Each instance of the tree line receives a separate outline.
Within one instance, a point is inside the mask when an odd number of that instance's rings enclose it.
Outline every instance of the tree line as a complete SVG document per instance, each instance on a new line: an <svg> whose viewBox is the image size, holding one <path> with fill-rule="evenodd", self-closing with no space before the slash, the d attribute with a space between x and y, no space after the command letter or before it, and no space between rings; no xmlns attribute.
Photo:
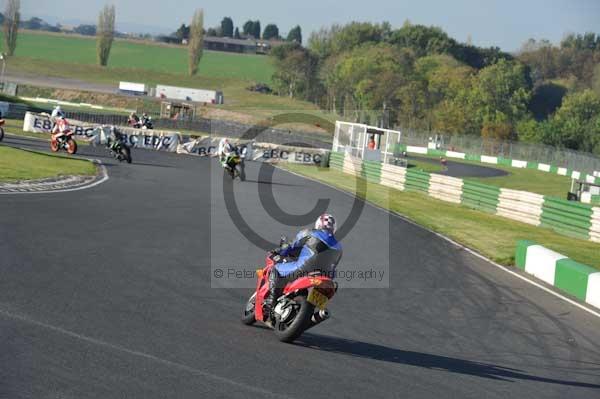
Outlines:
<svg viewBox="0 0 600 399"><path fill-rule="evenodd" d="M96 41L97 59L98 65L105 67L108 65L110 54L115 36L119 33L115 31L116 13L116 9L114 5L106 5L100 11L98 15L98 23L94 26L89 26L89 32L93 32L97 39ZM188 34L189 39L188 48L188 71L190 75L196 75L198 71L198 67L203 54L204 34L205 36L203 9L198 9L193 15ZM23 25L21 21L20 4L20 0L7 0L5 13L0 13L0 21L3 27L5 48L9 57L13 56L17 45L18 31Z"/></svg>
<svg viewBox="0 0 600 399"><path fill-rule="evenodd" d="M280 34L279 27L275 24L267 24L262 31L260 20L248 20L242 26L241 33L239 27L235 27L231 17L224 17L219 26L206 29L205 34L212 37L226 37L238 39L252 39L275 40L285 41L298 43L302 43L302 32L301 28L298 24L290 30L287 36L284 39ZM182 41L187 40L190 32L190 26L183 24L171 35Z"/></svg>
<svg viewBox="0 0 600 399"><path fill-rule="evenodd" d="M424 131L474 135L492 139L537 142L600 154L600 34L568 35L560 44L555 46L546 41L528 41L517 54L509 54L496 47L482 48L452 39L440 28L407 23L395 30L387 23L377 24L356 22L324 28L310 36L306 47L293 43L273 48L272 55L276 69L273 79L275 91L282 95L311 101L323 108L358 120L366 114L385 114L391 125Z"/></svg>

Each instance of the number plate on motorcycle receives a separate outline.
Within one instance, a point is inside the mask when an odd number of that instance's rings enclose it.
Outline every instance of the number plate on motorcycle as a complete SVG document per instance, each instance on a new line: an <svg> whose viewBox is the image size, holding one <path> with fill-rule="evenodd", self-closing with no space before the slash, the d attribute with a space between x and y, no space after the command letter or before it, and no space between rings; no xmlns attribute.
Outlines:
<svg viewBox="0 0 600 399"><path fill-rule="evenodd" d="M324 295L316 289L312 289L308 296L307 301L320 309L325 309L326 305L328 301L328 297Z"/></svg>

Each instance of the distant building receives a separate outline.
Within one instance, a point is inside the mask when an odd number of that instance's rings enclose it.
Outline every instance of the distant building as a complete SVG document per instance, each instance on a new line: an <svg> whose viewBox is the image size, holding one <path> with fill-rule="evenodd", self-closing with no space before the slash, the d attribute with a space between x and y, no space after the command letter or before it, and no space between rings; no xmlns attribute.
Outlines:
<svg viewBox="0 0 600 399"><path fill-rule="evenodd" d="M204 39L204 49L208 50L229 52L253 54L268 54L272 48L283 44L287 42L272 40L265 40L249 38L245 39L236 39L227 37L205 36ZM174 36L159 36L155 39L164 43L183 45L188 45L189 40L185 39L182 40Z"/></svg>
<svg viewBox="0 0 600 399"><path fill-rule="evenodd" d="M223 37L205 36L204 41L204 48L208 50L255 54L268 54L272 48L279 45L284 42L279 42L263 40L249 39L235 39L227 37Z"/></svg>

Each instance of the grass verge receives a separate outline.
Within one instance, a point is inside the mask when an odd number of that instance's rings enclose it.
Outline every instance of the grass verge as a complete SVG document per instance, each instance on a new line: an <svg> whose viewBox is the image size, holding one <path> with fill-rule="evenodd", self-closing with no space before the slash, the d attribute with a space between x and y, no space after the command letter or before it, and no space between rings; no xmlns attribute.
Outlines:
<svg viewBox="0 0 600 399"><path fill-rule="evenodd" d="M96 173L96 169L92 162L84 160L80 160L54 155L40 153L22 150L4 146L0 146L0 181L5 182L46 178L70 175L92 175Z"/></svg>
<svg viewBox="0 0 600 399"><path fill-rule="evenodd" d="M402 215L427 228L440 233L480 253L498 263L509 266L514 265L514 255L516 243L520 238L534 241L584 264L600 269L600 244L562 236L552 230L537 227L466 208L459 205L437 200L416 192L406 192L388 188L379 184L367 183L366 200L374 204ZM345 191L355 193L356 178L334 170L293 164L279 164L285 169L323 182Z"/></svg>

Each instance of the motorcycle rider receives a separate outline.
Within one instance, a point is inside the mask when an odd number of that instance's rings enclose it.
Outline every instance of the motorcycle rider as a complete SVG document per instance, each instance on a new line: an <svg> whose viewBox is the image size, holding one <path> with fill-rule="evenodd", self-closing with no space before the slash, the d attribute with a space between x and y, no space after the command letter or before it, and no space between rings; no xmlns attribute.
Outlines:
<svg viewBox="0 0 600 399"><path fill-rule="evenodd" d="M269 275L269 296L264 300L265 310L273 321L274 317L272 310L277 299L283 294L283 289L287 283L311 272L318 271L327 275L334 277L336 267L342 256L342 247L335 237L336 227L336 221L332 215L325 213L317 218L313 230L303 230L299 232L293 243L272 251L273 258L277 263Z"/></svg>
<svg viewBox="0 0 600 399"><path fill-rule="evenodd" d="M228 157L235 151L235 147L229 142L228 138L222 138L219 143L218 148L217 154L221 163L221 164L224 168L228 168L227 161Z"/></svg>
<svg viewBox="0 0 600 399"><path fill-rule="evenodd" d="M54 120L58 119L59 118L63 118L65 117L65 113L62 110L59 104L53 110L51 114L51 118Z"/></svg>
<svg viewBox="0 0 600 399"><path fill-rule="evenodd" d="M65 119L64 114L58 114L58 115L54 122L51 132L52 137L57 140L61 139L69 129L68 125L68 121Z"/></svg>
<svg viewBox="0 0 600 399"><path fill-rule="evenodd" d="M151 118L148 114L144 112L142 116L140 122L142 130L143 129L152 129L153 127Z"/></svg>
<svg viewBox="0 0 600 399"><path fill-rule="evenodd" d="M130 127L137 128L141 127L140 123L140 119L135 112L133 112L129 115L128 120L128 124Z"/></svg>
<svg viewBox="0 0 600 399"><path fill-rule="evenodd" d="M117 148L119 143L123 141L123 135L115 126L111 126L109 135L107 136L107 140L106 144L109 149L115 152L117 152Z"/></svg>

